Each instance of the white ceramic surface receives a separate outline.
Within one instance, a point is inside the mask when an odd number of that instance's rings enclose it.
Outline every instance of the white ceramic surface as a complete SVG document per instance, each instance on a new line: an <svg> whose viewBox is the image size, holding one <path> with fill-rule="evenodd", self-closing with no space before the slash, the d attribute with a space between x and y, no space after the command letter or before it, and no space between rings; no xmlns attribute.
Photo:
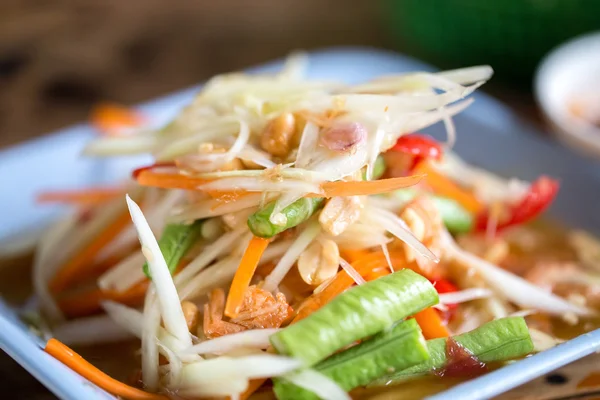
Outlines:
<svg viewBox="0 0 600 400"><path fill-rule="evenodd" d="M595 98L600 100L600 31L579 37L565 43L554 50L542 61L535 76L535 96L547 120L559 139L571 146L589 155L600 157L600 129L572 115L568 110L569 104L577 97L594 93L599 96Z"/></svg>

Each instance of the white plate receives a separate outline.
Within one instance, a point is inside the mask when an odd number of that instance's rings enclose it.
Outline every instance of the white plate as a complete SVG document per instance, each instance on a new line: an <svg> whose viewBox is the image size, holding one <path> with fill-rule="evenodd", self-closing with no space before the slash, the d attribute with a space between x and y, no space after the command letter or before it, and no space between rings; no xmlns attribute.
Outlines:
<svg viewBox="0 0 600 400"><path fill-rule="evenodd" d="M584 122L570 114L568 110L569 104L576 97L594 92L600 100L600 32L582 36L569 41L552 51L541 63L536 74L535 83L535 96L546 118L556 133L558 138L573 147L587 154L600 157L600 128Z"/></svg>
<svg viewBox="0 0 600 400"><path fill-rule="evenodd" d="M543 173L562 178L562 190L551 210L553 215L574 226L579 226L600 234L600 214L596 209L596 200L600 198L600 164L582 159L572 152L547 141L528 125L524 124L505 106L484 94L478 93L474 104L456 119L458 138L456 149L467 161L506 175L517 175L530 180ZM93 133L88 125L79 125L31 142L0 151L0 184L3 189L0 199L0 208L3 212L0 228L0 240L25 230L40 226L61 213L60 207L43 207L35 204L34 197L39 191L50 188L75 188L111 182L130 173L131 169L147 162L146 158L85 159L80 157L80 152ZM0 347L58 396L70 400L111 398L107 394L43 352L37 339L15 318L14 311L0 304ZM433 69L427 65L397 54L369 49L334 49L310 54L310 77L326 79L339 79L349 82L357 82L383 74ZM189 100L197 89L191 89L142 105L143 110L158 119L166 119ZM513 378L503 376L500 382L496 382L493 390L503 390L516 382ZM275 62L252 70L257 71L277 70L282 62ZM574 352L568 348L562 352L564 361ZM468 398L485 398L490 392L485 390L482 395ZM430 132L438 136L441 129L434 127ZM548 362L542 358L541 364L548 366Z"/></svg>

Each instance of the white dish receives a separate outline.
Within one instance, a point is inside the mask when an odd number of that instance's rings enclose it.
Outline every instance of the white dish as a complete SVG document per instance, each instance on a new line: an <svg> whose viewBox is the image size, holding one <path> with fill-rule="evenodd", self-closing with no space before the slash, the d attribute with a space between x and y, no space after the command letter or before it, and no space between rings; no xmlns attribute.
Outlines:
<svg viewBox="0 0 600 400"><path fill-rule="evenodd" d="M590 155L600 156L600 128L575 117L569 110L569 103L579 96L594 93L600 98L600 32L577 37L560 46L553 51L543 60L538 69L535 80L535 96L546 118L560 140Z"/></svg>
<svg viewBox="0 0 600 400"><path fill-rule="evenodd" d="M600 198L600 163L583 159L567 149L545 140L535 129L519 120L509 108L483 93L475 93L475 103L456 118L456 126L459 133L456 150L466 161L498 173L531 179L545 173L561 179L562 190L550 210L552 216L572 226L584 228L600 235L600 213L596 212L596 199ZM0 183L5 190L0 197L0 207L3 211L0 227L0 242L19 232L42 226L61 212L60 207L41 207L35 203L35 194L47 188L74 188L108 183L123 177L136 167L148 162L147 158L87 159L80 157L81 150L94 133L88 125L79 125L28 143L0 151ZM61 399L115 399L42 351L44 344L19 321L14 310L0 302L0 347ZM413 59L396 54L369 49L331 49L310 54L309 75L314 78L342 80L348 82L359 82L384 74L433 69ZM571 361L597 346L599 333L584 336L531 359L525 364L519 362L463 386L455 388L452 392L439 394L435 400L448 400L457 398L484 399L509 389L533 377L531 371L523 374L523 369L541 371L546 371ZM191 99L197 89L190 89L141 105L142 110L155 118L167 118ZM282 62L274 62L252 70L269 71L277 70ZM441 132L438 126L428 131L437 136Z"/></svg>

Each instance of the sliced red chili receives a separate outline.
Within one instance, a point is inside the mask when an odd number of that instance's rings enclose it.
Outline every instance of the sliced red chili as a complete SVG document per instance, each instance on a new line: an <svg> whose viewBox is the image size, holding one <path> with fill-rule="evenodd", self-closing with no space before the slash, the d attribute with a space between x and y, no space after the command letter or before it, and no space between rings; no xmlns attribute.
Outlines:
<svg viewBox="0 0 600 400"><path fill-rule="evenodd" d="M550 205L558 193L559 187L559 182L546 176L542 176L531 184L528 191L522 199L515 204L505 206L506 211L506 216L499 221L496 228L497 232L508 227L524 223L534 219L546 210ZM478 231L486 231L490 217L489 210L487 210L476 217L475 228Z"/></svg>
<svg viewBox="0 0 600 400"><path fill-rule="evenodd" d="M399 138L395 144L390 150L391 151L404 153L413 157L413 160L411 164L411 169L415 167L420 162L427 159L440 160L443 154L443 150L440 144L434 139L427 135L417 134L408 134L410 135L405 135Z"/></svg>

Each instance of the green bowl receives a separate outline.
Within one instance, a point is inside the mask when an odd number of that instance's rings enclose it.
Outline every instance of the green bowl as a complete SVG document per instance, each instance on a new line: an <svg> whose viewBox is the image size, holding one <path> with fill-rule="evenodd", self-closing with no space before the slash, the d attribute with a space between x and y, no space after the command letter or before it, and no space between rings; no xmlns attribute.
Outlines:
<svg viewBox="0 0 600 400"><path fill-rule="evenodd" d="M402 50L445 68L481 64L492 65L498 77L513 80L530 80L537 64L549 50L564 41L582 33L600 29L600 0L384 0L384 13L394 37Z"/></svg>

